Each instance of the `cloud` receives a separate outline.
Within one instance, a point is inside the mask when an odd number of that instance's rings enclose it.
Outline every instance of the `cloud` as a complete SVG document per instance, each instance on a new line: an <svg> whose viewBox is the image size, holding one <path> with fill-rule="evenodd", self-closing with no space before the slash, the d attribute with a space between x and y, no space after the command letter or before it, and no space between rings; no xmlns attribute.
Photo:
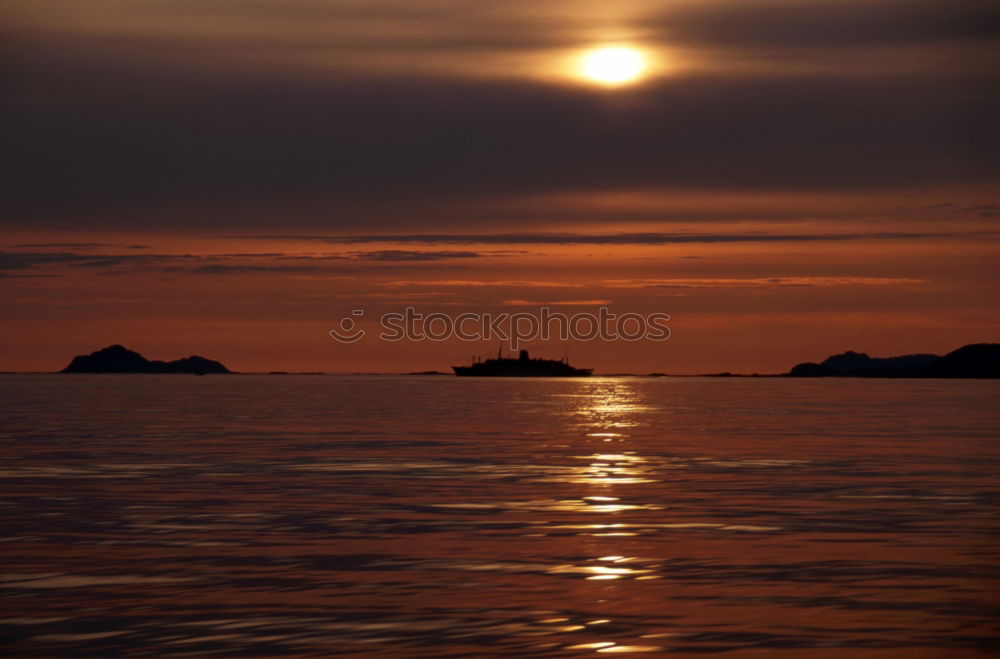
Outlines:
<svg viewBox="0 0 1000 659"><path fill-rule="evenodd" d="M0 271L20 270L42 268L79 268L99 270L103 269L124 268L128 271L147 269L168 269L175 271L183 269L185 265L217 261L226 258L225 255L197 255L181 253L175 254L94 254L70 252L7 252L0 252Z"/></svg>
<svg viewBox="0 0 1000 659"><path fill-rule="evenodd" d="M38 248L54 248L77 249L103 248L112 247L116 247L119 245L104 243L74 242L76 243L25 243L13 245L12 248L20 249L25 248L37 249Z"/></svg>
<svg viewBox="0 0 1000 659"><path fill-rule="evenodd" d="M588 234L580 233L432 234L380 234L235 236L234 238L312 242L335 244L382 243L457 244L592 245L651 245L762 242L804 242L919 239L939 240L953 238L1000 236L1000 231L979 230L977 231L909 232L890 231L886 232L801 233L725 233L661 232Z"/></svg>
<svg viewBox="0 0 1000 659"><path fill-rule="evenodd" d="M647 17L665 41L702 47L719 46L730 48L775 50L780 49L855 48L866 47L881 49L903 45L930 46L947 42L986 42L1000 35L1000 10L995 2L984 0L866 0L862 2L815 3L761 2L743 3L723 2L690 4L664 11L658 16Z"/></svg>
<svg viewBox="0 0 1000 659"><path fill-rule="evenodd" d="M611 288L753 288L798 287L861 286L880 286L924 283L928 280L911 278L796 276L736 278L680 278L603 280L600 285Z"/></svg>
<svg viewBox="0 0 1000 659"><path fill-rule="evenodd" d="M354 272L359 268L355 266L344 267L351 262L370 262L368 269L398 269L417 268L422 264L509 254L505 249L491 252L398 250L375 250L323 255L293 254L282 252L225 253L211 254L94 254L70 252L0 252L0 272L42 268L79 268L101 270L106 274L120 274L142 270L157 270L198 274L269 273ZM449 265L440 267L457 268L462 266ZM375 265L401 263L409 265Z"/></svg>
<svg viewBox="0 0 1000 659"><path fill-rule="evenodd" d="M0 252L0 270L10 270L30 268L40 264L57 263L64 263L78 261L87 258L79 255L67 253L24 253Z"/></svg>
<svg viewBox="0 0 1000 659"><path fill-rule="evenodd" d="M235 265L211 264L197 267L192 272L204 274L224 274L247 273L308 273L320 271L323 269L317 266L299 265L289 265L285 266L277 265Z"/></svg>
<svg viewBox="0 0 1000 659"><path fill-rule="evenodd" d="M502 304L508 306L530 306L534 307L547 306L590 306L611 304L612 300L602 299L574 300L538 301L534 301L519 299L512 299L510 300L504 300Z"/></svg>
<svg viewBox="0 0 1000 659"><path fill-rule="evenodd" d="M146 264L154 262L160 262L195 259L194 256L182 254L171 255L165 254L122 255L80 254L73 252L0 252L0 270L12 270L32 268L37 266L56 265L95 268L127 264Z"/></svg>
<svg viewBox="0 0 1000 659"><path fill-rule="evenodd" d="M436 286L447 287L529 287L578 288L583 287L584 284L560 281L535 280L423 280L392 280L378 282L381 286L394 287Z"/></svg>
<svg viewBox="0 0 1000 659"><path fill-rule="evenodd" d="M399 301L400 300L421 300L434 298L455 296L454 292L431 291L417 292L403 292L395 291L390 293L355 293L330 296L333 297L347 299L369 299Z"/></svg>
<svg viewBox="0 0 1000 659"><path fill-rule="evenodd" d="M45 274L13 274L9 272L0 270L0 279L18 279L41 278L52 277L57 275Z"/></svg>
<svg viewBox="0 0 1000 659"><path fill-rule="evenodd" d="M369 261L384 261L393 262L402 261L406 262L419 261L437 261L451 259L458 259L479 258L490 254L468 251L418 251L396 250L380 250L365 252L354 252L350 254L354 259Z"/></svg>
<svg viewBox="0 0 1000 659"><path fill-rule="evenodd" d="M8 225L72 226L83 218L143 227L279 225L273 214L245 215L236 211L268 204L283 208L280 225L356 227L360 221L378 228L426 223L426 209L445 200L470 202L590 189L842 190L859 191L908 186L988 183L996 177L995 109L981 72L967 68L881 76L875 69L859 74L689 73L655 80L612 97L592 90L511 77L483 79L423 75L415 71L363 75L263 66L250 70L194 65L156 43L111 37L91 39L77 35L52 43L18 39L7 46L3 191Z"/></svg>
<svg viewBox="0 0 1000 659"><path fill-rule="evenodd" d="M982 205L979 205L967 207L962 209L963 211L968 212L975 213L981 217L993 217L1000 216L1000 206L993 204L986 204Z"/></svg>

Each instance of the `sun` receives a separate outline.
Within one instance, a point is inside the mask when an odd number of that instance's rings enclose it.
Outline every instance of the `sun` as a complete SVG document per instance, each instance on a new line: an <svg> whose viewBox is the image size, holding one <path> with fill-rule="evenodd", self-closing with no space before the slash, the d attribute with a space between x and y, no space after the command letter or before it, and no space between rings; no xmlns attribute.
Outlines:
<svg viewBox="0 0 1000 659"><path fill-rule="evenodd" d="M611 86L625 85L638 81L646 70L646 61L642 52L634 48L623 46L609 46L591 50L585 53L581 60L580 72L584 78L596 83Z"/></svg>

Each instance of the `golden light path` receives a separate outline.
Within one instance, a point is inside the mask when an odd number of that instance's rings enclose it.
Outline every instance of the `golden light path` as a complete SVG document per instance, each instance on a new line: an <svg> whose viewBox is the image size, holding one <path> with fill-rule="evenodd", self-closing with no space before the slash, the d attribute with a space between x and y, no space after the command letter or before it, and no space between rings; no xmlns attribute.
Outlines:
<svg viewBox="0 0 1000 659"><path fill-rule="evenodd" d="M589 81L608 86L618 86L630 84L639 81L647 69L647 61L645 56L639 49L626 46L606 46L587 51L580 60L580 74Z"/></svg>

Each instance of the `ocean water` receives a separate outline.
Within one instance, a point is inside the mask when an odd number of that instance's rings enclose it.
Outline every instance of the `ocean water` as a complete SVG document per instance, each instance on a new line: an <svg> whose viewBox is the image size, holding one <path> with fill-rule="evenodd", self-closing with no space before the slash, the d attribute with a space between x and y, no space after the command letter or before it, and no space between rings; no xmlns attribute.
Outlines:
<svg viewBox="0 0 1000 659"><path fill-rule="evenodd" d="M998 650L1000 382L703 378L463 379L449 377L0 375L0 651L7 656L465 657L476 656L596 657L604 654L743 657L973 657Z"/></svg>

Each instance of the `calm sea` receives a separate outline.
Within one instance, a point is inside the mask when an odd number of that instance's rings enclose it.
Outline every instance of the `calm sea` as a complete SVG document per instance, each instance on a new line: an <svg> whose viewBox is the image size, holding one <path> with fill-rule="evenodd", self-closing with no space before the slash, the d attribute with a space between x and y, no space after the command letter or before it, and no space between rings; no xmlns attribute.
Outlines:
<svg viewBox="0 0 1000 659"><path fill-rule="evenodd" d="M1000 382L661 378L482 380L447 377L0 375L0 646L6 656L466 657L471 656L585 657L611 653L704 657L980 657L998 650Z"/></svg>

